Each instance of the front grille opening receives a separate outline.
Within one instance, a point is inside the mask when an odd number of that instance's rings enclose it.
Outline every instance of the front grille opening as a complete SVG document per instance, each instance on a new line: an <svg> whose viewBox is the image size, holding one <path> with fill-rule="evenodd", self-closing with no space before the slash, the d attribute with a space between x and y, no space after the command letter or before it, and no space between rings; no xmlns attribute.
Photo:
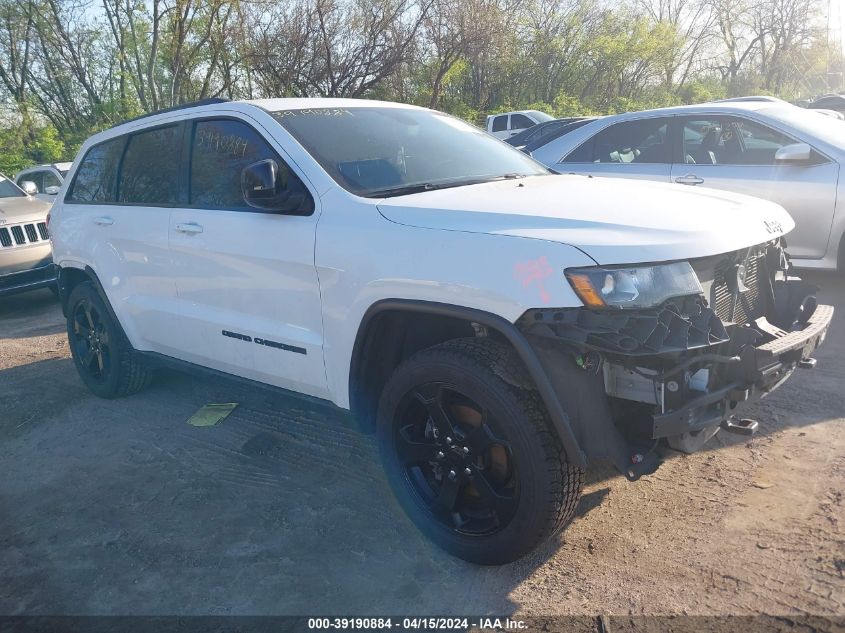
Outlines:
<svg viewBox="0 0 845 633"><path fill-rule="evenodd" d="M25 228L26 234L29 242L32 243L39 241L39 238L34 224L26 224L24 228Z"/></svg>
<svg viewBox="0 0 845 633"><path fill-rule="evenodd" d="M3 247L10 247L12 244L12 239L8 229L6 228L0 228L0 244Z"/></svg>
<svg viewBox="0 0 845 633"><path fill-rule="evenodd" d="M765 274L762 268L762 256L755 256L746 260L744 264L745 269L744 292L737 292L731 287L735 285L736 263L729 261L724 261L715 267L715 276L711 292L711 305L719 318L727 322L731 322L741 325L751 323L765 313L765 299L761 289L761 276Z"/></svg>
<svg viewBox="0 0 845 633"><path fill-rule="evenodd" d="M37 224L37 228L42 240L49 240L49 235L46 223L42 222Z"/></svg>
<svg viewBox="0 0 845 633"><path fill-rule="evenodd" d="M21 226L11 226L11 232L15 242L18 245L24 245L26 242L23 230Z"/></svg>

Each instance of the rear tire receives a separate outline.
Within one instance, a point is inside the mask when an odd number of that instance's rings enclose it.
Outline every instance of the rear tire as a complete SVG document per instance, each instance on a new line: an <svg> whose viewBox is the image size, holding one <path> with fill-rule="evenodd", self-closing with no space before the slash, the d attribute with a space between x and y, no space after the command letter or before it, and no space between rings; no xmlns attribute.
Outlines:
<svg viewBox="0 0 845 633"><path fill-rule="evenodd" d="M131 346L119 325L114 319L92 282L82 282L73 288L68 299L67 318L68 339L75 366L85 385L97 396L111 399L130 395L143 389L149 384L152 374L139 355Z"/></svg>
<svg viewBox="0 0 845 633"><path fill-rule="evenodd" d="M487 339L457 339L420 351L398 367L383 390L377 416L377 435L384 466L393 491L408 516L429 539L453 555L471 562L490 565L507 563L524 556L564 526L573 516L582 488L582 470L568 463L539 396L526 387L525 370L506 345Z"/></svg>

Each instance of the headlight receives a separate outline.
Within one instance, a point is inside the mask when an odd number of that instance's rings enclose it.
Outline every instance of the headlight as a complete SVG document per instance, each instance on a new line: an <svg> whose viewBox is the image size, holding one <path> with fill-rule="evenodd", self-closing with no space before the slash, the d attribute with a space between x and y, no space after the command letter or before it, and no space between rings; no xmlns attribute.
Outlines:
<svg viewBox="0 0 845 633"><path fill-rule="evenodd" d="M565 275L576 293L586 306L593 308L611 307L628 308L644 308L656 306L673 297L701 294L703 290L695 273L688 261L660 265L617 268L609 268L595 267L566 269Z"/></svg>

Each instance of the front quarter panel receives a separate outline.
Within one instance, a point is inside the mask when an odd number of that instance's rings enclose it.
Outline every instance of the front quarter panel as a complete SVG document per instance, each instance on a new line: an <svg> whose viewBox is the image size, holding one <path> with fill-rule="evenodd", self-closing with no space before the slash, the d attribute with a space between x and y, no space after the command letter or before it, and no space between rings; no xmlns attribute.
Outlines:
<svg viewBox="0 0 845 633"><path fill-rule="evenodd" d="M355 199L336 189L324 195L316 247L316 260L322 294L327 378L332 400L341 407L349 407L349 369L356 337L364 315L372 305L387 299L405 299L446 304L486 311L514 322L528 309L534 307L569 307L581 305L562 273L567 267L596 265L594 261L575 247L539 239L412 227L393 223L380 215L373 202Z"/></svg>

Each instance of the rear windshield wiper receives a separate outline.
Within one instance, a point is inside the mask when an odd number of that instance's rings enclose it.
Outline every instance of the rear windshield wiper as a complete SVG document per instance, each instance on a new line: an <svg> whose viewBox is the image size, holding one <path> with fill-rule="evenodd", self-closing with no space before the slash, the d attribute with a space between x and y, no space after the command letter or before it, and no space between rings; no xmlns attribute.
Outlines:
<svg viewBox="0 0 845 633"><path fill-rule="evenodd" d="M365 197L374 198L382 198L407 195L429 191L478 184L497 180L523 178L523 174L511 173L499 176L434 183L430 182L413 184L396 187L377 190L364 194Z"/></svg>

